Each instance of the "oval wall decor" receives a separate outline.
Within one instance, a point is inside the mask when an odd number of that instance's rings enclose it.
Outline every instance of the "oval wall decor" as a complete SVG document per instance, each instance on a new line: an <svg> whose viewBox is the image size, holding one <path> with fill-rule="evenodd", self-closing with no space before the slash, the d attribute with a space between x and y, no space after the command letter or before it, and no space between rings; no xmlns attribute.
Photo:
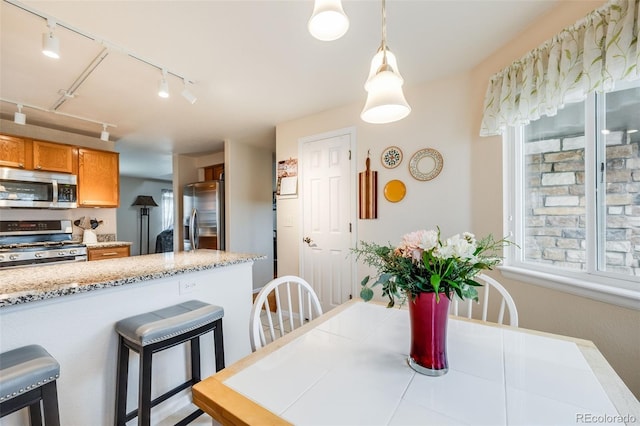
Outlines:
<svg viewBox="0 0 640 426"><path fill-rule="evenodd" d="M398 166L402 162L403 156L402 150L398 147L394 146L390 146L383 151L381 155L381 161L384 167L389 168L394 168Z"/></svg>
<svg viewBox="0 0 640 426"><path fill-rule="evenodd" d="M426 181L431 180L438 176L442 169L443 165L443 159L441 155L437 150L430 148L426 148L418 151L411 157L409 164L409 170L411 175L416 179L420 181Z"/></svg>
<svg viewBox="0 0 640 426"><path fill-rule="evenodd" d="M391 202L398 202L402 200L405 196L406 192L406 186L402 181L398 180L391 180L385 185L384 190L384 195L387 200Z"/></svg>

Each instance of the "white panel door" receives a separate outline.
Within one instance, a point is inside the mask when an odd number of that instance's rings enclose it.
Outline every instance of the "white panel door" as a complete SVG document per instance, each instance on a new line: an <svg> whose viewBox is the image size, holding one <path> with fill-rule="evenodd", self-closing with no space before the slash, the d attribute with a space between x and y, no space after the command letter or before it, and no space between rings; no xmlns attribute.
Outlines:
<svg viewBox="0 0 640 426"><path fill-rule="evenodd" d="M353 246L352 231L353 211L352 164L350 153L353 133L339 132L335 135L301 141L301 164L302 232L302 253L301 276L312 285L318 296L325 312L348 300L351 296L353 267L349 249Z"/></svg>

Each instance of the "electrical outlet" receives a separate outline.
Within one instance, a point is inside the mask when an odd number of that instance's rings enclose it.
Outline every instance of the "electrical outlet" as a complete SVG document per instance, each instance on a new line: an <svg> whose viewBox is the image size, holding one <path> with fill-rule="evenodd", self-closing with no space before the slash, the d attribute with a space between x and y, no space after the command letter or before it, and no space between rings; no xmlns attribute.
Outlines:
<svg viewBox="0 0 640 426"><path fill-rule="evenodd" d="M186 294L195 291L196 287L196 282L192 281L180 281L179 284L179 294Z"/></svg>

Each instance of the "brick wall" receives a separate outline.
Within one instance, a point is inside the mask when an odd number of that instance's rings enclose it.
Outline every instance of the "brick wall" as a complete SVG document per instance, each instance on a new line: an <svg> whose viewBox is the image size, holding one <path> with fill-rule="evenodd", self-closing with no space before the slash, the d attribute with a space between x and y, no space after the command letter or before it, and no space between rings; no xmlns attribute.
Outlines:
<svg viewBox="0 0 640 426"><path fill-rule="evenodd" d="M572 269L585 269L586 245L585 220L585 206L584 136L577 136L529 142L525 144L526 168L525 232L526 236L525 247L525 260ZM606 270L623 274L640 276L640 162L638 141L632 142L630 136L622 132L613 132L606 137L606 259Z"/></svg>

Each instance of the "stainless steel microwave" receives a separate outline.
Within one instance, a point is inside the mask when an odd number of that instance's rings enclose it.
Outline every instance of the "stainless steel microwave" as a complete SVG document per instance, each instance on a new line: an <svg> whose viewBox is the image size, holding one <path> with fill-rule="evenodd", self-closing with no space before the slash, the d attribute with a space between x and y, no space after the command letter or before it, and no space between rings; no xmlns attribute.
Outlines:
<svg viewBox="0 0 640 426"><path fill-rule="evenodd" d="M30 208L67 209L77 207L77 176L69 174L24 170L0 167L0 208Z"/></svg>

